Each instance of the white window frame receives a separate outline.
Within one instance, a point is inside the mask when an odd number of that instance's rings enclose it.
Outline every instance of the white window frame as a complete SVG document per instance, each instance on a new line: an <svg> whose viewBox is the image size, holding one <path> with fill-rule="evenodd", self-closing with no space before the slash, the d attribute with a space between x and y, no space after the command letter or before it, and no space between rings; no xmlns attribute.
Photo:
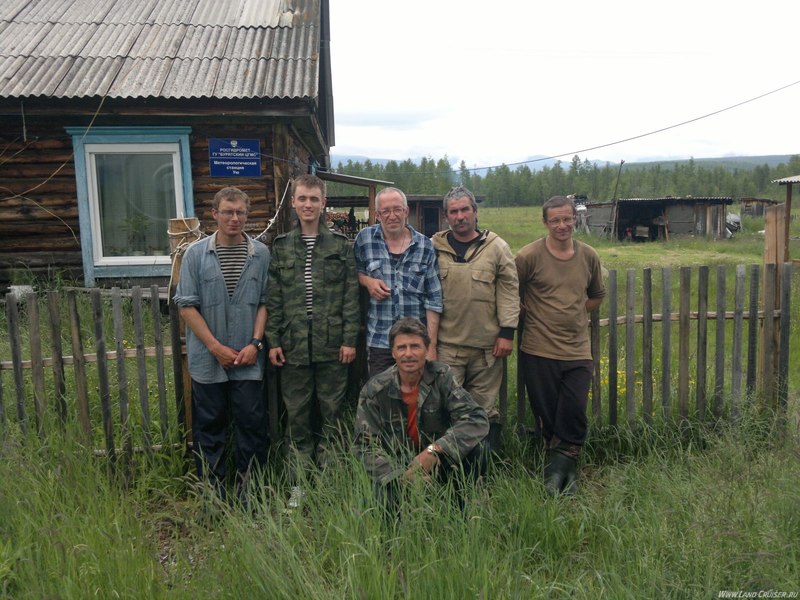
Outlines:
<svg viewBox="0 0 800 600"><path fill-rule="evenodd" d="M96 154L170 154L172 158L176 214L179 219L185 217L180 165L180 149L178 143L156 143L150 144L86 144L85 148L88 180L88 192L91 217L94 266L123 265L170 265L171 261L169 256L157 256L153 255L137 256L132 255L108 257L104 256L97 175Z"/></svg>
<svg viewBox="0 0 800 600"><path fill-rule="evenodd" d="M119 152L126 153L139 149L152 152L156 148L168 147L173 155L173 175L175 179L176 201L176 213L178 217L194 217L194 211L189 138L191 127L162 127L143 126L139 127L68 127L64 129L72 136L74 153L84 277L84 285L91 287L99 277L116 279L169 277L171 273L171 261L169 256L143 256L103 257L97 188L96 171L93 154L104 153L106 149L117 148Z"/></svg>

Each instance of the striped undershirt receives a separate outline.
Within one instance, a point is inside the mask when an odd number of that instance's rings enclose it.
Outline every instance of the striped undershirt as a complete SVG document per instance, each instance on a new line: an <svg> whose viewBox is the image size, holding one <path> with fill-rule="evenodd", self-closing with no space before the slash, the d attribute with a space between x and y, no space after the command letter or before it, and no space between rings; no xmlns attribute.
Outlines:
<svg viewBox="0 0 800 600"><path fill-rule="evenodd" d="M228 246L217 244L216 249L217 254L229 297L233 296L235 290L248 256L248 243L245 238L238 245Z"/></svg>
<svg viewBox="0 0 800 600"><path fill-rule="evenodd" d="M312 256L313 250L316 240L317 235L302 234L301 237L306 246L306 256L304 272L305 294L305 300L307 316L312 317L313 294L312 283Z"/></svg>

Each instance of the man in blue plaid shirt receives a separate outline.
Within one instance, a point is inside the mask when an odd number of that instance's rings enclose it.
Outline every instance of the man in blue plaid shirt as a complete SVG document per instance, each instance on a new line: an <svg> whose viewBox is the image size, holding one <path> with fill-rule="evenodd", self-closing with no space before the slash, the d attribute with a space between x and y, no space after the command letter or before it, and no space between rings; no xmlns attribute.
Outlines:
<svg viewBox="0 0 800 600"><path fill-rule="evenodd" d="M431 340L427 360L436 360L436 344L438 336L439 315L442 311L442 295L436 254L430 240L407 224L409 210L405 194L397 188L386 187L376 195L376 211L379 222L359 232L355 242L355 253L360 284L368 290L370 297L367 325L368 370L371 377L394 365L389 342L389 331L396 320L402 317L415 317L425 323Z"/></svg>

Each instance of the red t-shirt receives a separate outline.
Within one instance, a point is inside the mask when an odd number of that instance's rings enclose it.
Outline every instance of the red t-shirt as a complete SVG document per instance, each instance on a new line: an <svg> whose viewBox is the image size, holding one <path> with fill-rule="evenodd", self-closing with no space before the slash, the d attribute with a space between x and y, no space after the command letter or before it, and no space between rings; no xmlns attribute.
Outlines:
<svg viewBox="0 0 800 600"><path fill-rule="evenodd" d="M414 444L415 448L419 448L419 436L417 426L417 406L419 391L418 387L416 387L410 392L402 392L402 399L407 408L407 434Z"/></svg>

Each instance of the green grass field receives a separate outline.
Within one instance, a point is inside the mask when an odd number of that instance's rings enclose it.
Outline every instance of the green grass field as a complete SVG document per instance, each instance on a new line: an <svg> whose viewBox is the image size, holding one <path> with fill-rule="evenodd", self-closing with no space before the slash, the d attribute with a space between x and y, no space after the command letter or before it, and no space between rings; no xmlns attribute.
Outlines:
<svg viewBox="0 0 800 600"><path fill-rule="evenodd" d="M54 433L46 443L5 430L0 437L0 598L355 598L504 598L717 598L720 591L800 594L800 437L796 420L773 419L769 412L745 408L739 421L711 427L696 424L593 430L583 457L581 492L575 499L547 498L540 481L541 457L530 441L506 431L503 459L492 462L488 477L468 493L464 512L455 507L449 488L412 487L396 521L385 522L375 510L371 486L359 464L344 450L335 464L309 481L305 509L286 513L287 488L278 451L273 452L269 471L255 486L258 496L252 511L217 504L197 486L180 451L135 457L132 477L126 482L110 475L106 459L79 445L72 427L63 438ZM719 243L691 240L636 245L593 240L607 268L619 269L669 266L759 264L763 245L754 222L753 231ZM543 234L539 209L481 209L481 224L499 232L516 250ZM795 239L791 254L800 257ZM795 376L791 392L797 397Z"/></svg>

